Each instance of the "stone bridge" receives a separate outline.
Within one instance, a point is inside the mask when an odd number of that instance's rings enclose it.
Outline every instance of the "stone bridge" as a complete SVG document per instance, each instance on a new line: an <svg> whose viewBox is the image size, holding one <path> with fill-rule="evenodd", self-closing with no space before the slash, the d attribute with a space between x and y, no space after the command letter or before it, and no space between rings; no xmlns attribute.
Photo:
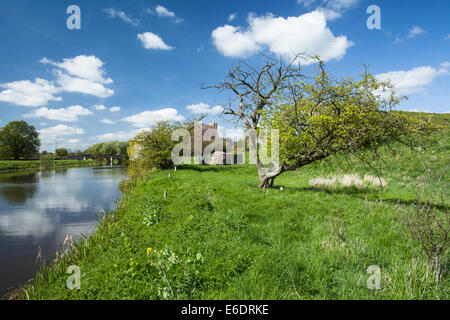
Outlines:
<svg viewBox="0 0 450 320"><path fill-rule="evenodd" d="M114 164L114 160L118 160L118 164L120 165L123 164L124 160L125 160L125 156L119 155L102 155L103 158L106 159L107 165L113 166L112 165ZM70 156L66 159L71 160L81 160L85 161L91 159L97 159L91 154L82 154L84 155Z"/></svg>

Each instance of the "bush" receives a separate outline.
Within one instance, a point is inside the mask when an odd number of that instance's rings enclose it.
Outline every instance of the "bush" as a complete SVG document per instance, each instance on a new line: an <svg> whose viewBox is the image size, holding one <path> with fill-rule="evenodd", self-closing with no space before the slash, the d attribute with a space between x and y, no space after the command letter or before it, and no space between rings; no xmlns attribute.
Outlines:
<svg viewBox="0 0 450 320"><path fill-rule="evenodd" d="M128 151L130 159L134 159L136 166L149 169L155 168L162 169L167 169L173 167L173 163L171 157L172 150L177 142L171 141L172 133L176 127L168 122L160 122L150 131L142 132L131 142L131 146Z"/></svg>

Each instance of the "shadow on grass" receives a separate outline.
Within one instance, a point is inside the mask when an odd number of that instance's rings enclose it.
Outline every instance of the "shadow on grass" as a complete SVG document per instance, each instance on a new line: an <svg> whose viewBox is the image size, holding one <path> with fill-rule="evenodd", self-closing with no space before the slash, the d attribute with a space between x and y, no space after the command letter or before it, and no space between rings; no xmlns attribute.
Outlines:
<svg viewBox="0 0 450 320"><path fill-rule="evenodd" d="M229 172L233 171L237 169L246 169L251 170L248 166L244 165L215 165L217 166L209 165L179 165L178 167L177 165L177 170L190 170L198 172Z"/></svg>
<svg viewBox="0 0 450 320"><path fill-rule="evenodd" d="M390 198L386 196L382 197L378 194L376 194L373 190L367 189L346 188L336 189L335 190L331 189L308 187L284 187L284 189L289 190L293 190L301 192L309 191L310 192L321 192L333 195L341 194L349 195L363 200L372 201L381 201L392 204L405 205L410 206L418 204L423 205L428 204L423 201L418 201L414 199ZM450 208L448 205L440 204L432 204L432 208L444 211L448 211ZM273 189L277 189L276 185Z"/></svg>

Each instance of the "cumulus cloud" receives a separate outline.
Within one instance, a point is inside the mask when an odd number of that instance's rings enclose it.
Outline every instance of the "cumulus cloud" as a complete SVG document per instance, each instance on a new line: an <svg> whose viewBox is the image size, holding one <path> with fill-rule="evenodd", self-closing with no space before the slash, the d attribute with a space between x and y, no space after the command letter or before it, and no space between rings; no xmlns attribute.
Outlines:
<svg viewBox="0 0 450 320"><path fill-rule="evenodd" d="M130 24L134 26L138 26L140 24L140 20L133 18L124 12L120 10L117 10L113 8L107 8L109 9L104 9L104 12L111 18L118 18L125 22Z"/></svg>
<svg viewBox="0 0 450 320"><path fill-rule="evenodd" d="M98 140L99 141L117 141L115 140L121 141L125 141L130 140L137 136L138 133L145 129L132 129L134 130L126 131L122 131L111 133L107 133L95 136L94 139Z"/></svg>
<svg viewBox="0 0 450 320"><path fill-rule="evenodd" d="M323 60L339 59L345 56L347 49L354 44L348 40L346 36L340 36L336 37L327 26L326 18L324 13L319 11L315 11L296 17L276 17L272 14L268 14L260 17L250 14L248 18L249 27L246 30L228 25L216 28L212 33L213 42L216 47L223 55L231 57L247 57L257 53L267 48L274 54L286 57L291 57L298 53L304 53L308 55L320 55ZM313 60L309 59L304 63L308 64L313 63Z"/></svg>
<svg viewBox="0 0 450 320"><path fill-rule="evenodd" d="M175 12L171 11L164 7L160 5L157 5L154 12L151 9L147 10L147 12L151 13L156 13L157 16L161 17L165 17L174 19L175 23L180 23L184 21L184 20L176 16Z"/></svg>
<svg viewBox="0 0 450 320"><path fill-rule="evenodd" d="M110 112L118 112L122 109L121 108L116 106L117 107L114 107L110 108Z"/></svg>
<svg viewBox="0 0 450 320"><path fill-rule="evenodd" d="M101 122L105 124L115 124L115 122L111 120L107 119L102 119Z"/></svg>
<svg viewBox="0 0 450 320"><path fill-rule="evenodd" d="M113 80L110 78L105 78L104 62L97 57L93 56L80 55L76 57L67 59L63 59L63 61L59 63L48 59L44 57L39 61L44 64L49 64L64 70L70 75L73 76L91 81L96 82L107 84L113 83Z"/></svg>
<svg viewBox="0 0 450 320"><path fill-rule="evenodd" d="M105 77L104 63L99 58L92 56L81 55L73 58L65 59L60 63L44 58L39 61L44 64L49 64L59 68L53 72L58 76L56 81L59 86L59 91L75 92L92 95L102 98L108 97L114 94L114 91L105 87L105 84L109 84L113 83L113 79Z"/></svg>
<svg viewBox="0 0 450 320"><path fill-rule="evenodd" d="M404 38L399 35L397 35L394 41L395 44L398 44L404 41L405 40L412 39L418 36L426 33L426 31L419 26L414 26L409 30L408 35Z"/></svg>
<svg viewBox="0 0 450 320"><path fill-rule="evenodd" d="M155 34L150 32L144 32L146 33L138 34L137 36L138 40L140 40L144 48L151 50L151 49L170 50L174 48L170 46L165 43L162 39L162 38Z"/></svg>
<svg viewBox="0 0 450 320"><path fill-rule="evenodd" d="M59 70L55 70L55 74L58 76L56 81L61 91L69 92L86 94L95 96L101 98L106 98L111 96L114 94L114 90L105 87L102 83L76 77L72 77L64 73Z"/></svg>
<svg viewBox="0 0 450 320"><path fill-rule="evenodd" d="M63 125L64 124L59 124L55 126L42 129L39 131L41 140L42 140L44 145L47 142L52 142L49 140L53 140L60 137L67 136L80 135L85 133L86 132L82 129L78 127Z"/></svg>
<svg viewBox="0 0 450 320"><path fill-rule="evenodd" d="M141 113L121 119L126 122L132 123L135 127L140 128L150 127L161 121L182 121L186 118L179 114L177 110L173 108L165 108L167 109L162 109L154 111L145 111Z"/></svg>
<svg viewBox="0 0 450 320"><path fill-rule="evenodd" d="M77 105L75 106L71 106L66 108L56 109L41 108L25 114L22 116L25 118L45 118L51 120L69 122L79 122L79 116L85 116L94 114L89 110L84 108L81 106Z"/></svg>
<svg viewBox="0 0 450 320"><path fill-rule="evenodd" d="M410 39L415 37L419 35L425 34L426 32L422 28L418 26L415 26L409 30L408 37Z"/></svg>
<svg viewBox="0 0 450 320"><path fill-rule="evenodd" d="M93 107L95 110L102 111L108 109L103 105L94 105Z"/></svg>
<svg viewBox="0 0 450 320"><path fill-rule="evenodd" d="M170 11L166 8L160 5L157 5L155 9L157 15L161 17L174 17L176 16L174 12Z"/></svg>
<svg viewBox="0 0 450 320"><path fill-rule="evenodd" d="M33 81L25 80L0 84L0 88L6 89L0 92L0 101L22 106L30 107L34 107L47 105L49 101L61 101L62 97L57 97L59 90L54 84L46 80L37 78Z"/></svg>
<svg viewBox="0 0 450 320"><path fill-rule="evenodd" d="M297 0L297 4L298 3L302 5L306 8L310 10L314 8L318 11L322 11L325 15L328 20L334 20L341 17L345 12L359 4L360 0Z"/></svg>
<svg viewBox="0 0 450 320"><path fill-rule="evenodd" d="M237 17L237 13L233 13L229 15L228 20L230 22L232 22Z"/></svg>
<svg viewBox="0 0 450 320"><path fill-rule="evenodd" d="M49 101L62 101L62 97L57 96L63 92L74 92L92 95L102 98L108 97L114 94L114 90L105 87L105 84L111 84L114 80L105 77L105 72L103 68L104 63L98 58L94 56L86 56L82 55L74 58L65 59L61 62L55 62L44 57L39 61L43 64L48 64L56 67L53 72L56 77L56 81L50 81L38 78L33 81L28 80L18 81L0 84L0 88L4 89L0 94L0 102L6 102L17 105L32 107L46 106Z"/></svg>
<svg viewBox="0 0 450 320"><path fill-rule="evenodd" d="M410 70L404 71L393 71L376 75L376 78L381 81L385 81L389 80L395 87L396 93L400 95L404 95L416 93L424 91L427 85L431 84L435 78L444 74L448 74L448 68L450 64L443 63L439 69L436 69L430 66L423 66L414 68Z"/></svg>
<svg viewBox="0 0 450 320"><path fill-rule="evenodd" d="M203 103L198 103L200 104L195 104L186 106L186 109L190 110L192 113L197 114L208 114L215 115L219 114L223 111L223 107L218 105L213 107L207 104Z"/></svg>

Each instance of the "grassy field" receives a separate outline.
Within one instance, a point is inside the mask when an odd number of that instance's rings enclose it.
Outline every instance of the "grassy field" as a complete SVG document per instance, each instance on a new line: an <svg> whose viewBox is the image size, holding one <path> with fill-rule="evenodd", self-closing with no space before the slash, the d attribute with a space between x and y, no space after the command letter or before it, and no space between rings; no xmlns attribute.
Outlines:
<svg viewBox="0 0 450 320"><path fill-rule="evenodd" d="M41 160L24 161L4 160L0 160L0 171L9 170L35 169L41 166ZM97 161L91 159L86 161L78 160L56 160L51 162L57 167L72 166L91 166L99 164Z"/></svg>
<svg viewBox="0 0 450 320"><path fill-rule="evenodd" d="M398 206L410 206L419 190L427 184L427 168L435 176L443 176L443 181L448 183L449 148L448 117L438 119L448 128L439 134L439 143L430 149L413 151L401 146L394 155L386 150L382 152L385 161L382 176L387 184L382 191L377 187L311 186L310 181L319 177L324 179L343 174L373 175L377 174L359 163L349 164L336 158L284 174L276 180L274 189L262 191L256 188L258 182L256 169L251 166L212 167L208 166L184 166L175 171L157 171L145 179L123 182L121 186L124 195L116 211L104 216L100 222L97 233L79 244L54 266L45 267L36 277L33 284L20 291L20 298L41 299L449 299L448 252L444 259L444 275L439 285L435 285L433 271L418 243L409 236L407 229L400 221ZM68 265L77 264L81 270L81 290L68 290L66 286ZM381 290L368 290L366 283L369 275L366 271L370 265L380 266L381 274ZM440 210L448 210L449 203L440 203ZM167 191L167 200L162 196Z"/></svg>

